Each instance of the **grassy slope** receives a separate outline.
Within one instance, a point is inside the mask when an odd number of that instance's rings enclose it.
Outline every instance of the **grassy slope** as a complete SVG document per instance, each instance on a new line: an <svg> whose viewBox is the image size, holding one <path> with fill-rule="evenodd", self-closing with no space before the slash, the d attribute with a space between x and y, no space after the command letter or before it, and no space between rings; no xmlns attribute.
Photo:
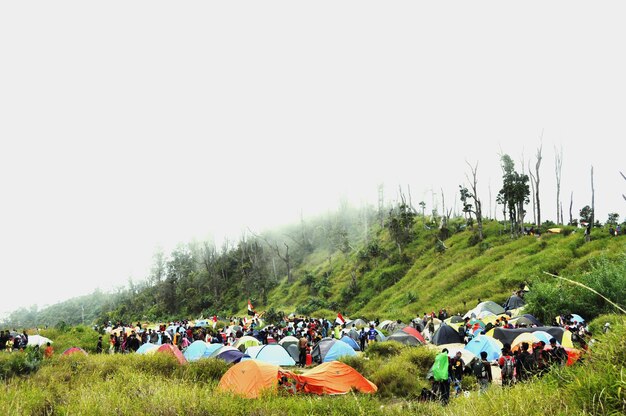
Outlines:
<svg viewBox="0 0 626 416"><path fill-rule="evenodd" d="M502 302L522 283L530 283L545 271L571 277L589 267L589 260L602 254L615 257L624 252L625 238L611 238L601 230L595 230L591 243L584 243L581 229L567 236L556 234L544 234L540 238L527 236L512 240L497 222L489 222L485 228L486 238L482 244L469 246L470 231L455 234L444 242L448 248L443 254L435 252L433 231L423 229L420 225L416 226L417 237L404 252L409 260L403 264L397 261L397 252L384 233L380 234L381 245L387 256L365 259L356 251L347 255L337 252L328 263L327 254L318 251L309 256L295 274L302 277L307 270L319 278L326 273L330 273L331 295L326 301L334 301L350 316L410 319L426 311L437 310L444 307L453 312L465 311L475 305L477 298ZM271 293L268 304L280 310L292 311L317 295L299 280L292 285L282 284ZM346 302L342 302L341 293L350 283L352 271L356 272L359 291Z"/></svg>
<svg viewBox="0 0 626 416"><path fill-rule="evenodd" d="M282 415L286 414L363 415L368 414L413 415L547 415L622 414L626 411L626 384L623 375L626 358L626 322L623 316L600 317L591 327L599 328L610 319L614 329L606 336L600 334L591 354L582 365L559 369L540 379L508 389L492 386L484 396L478 396L474 388L471 397L454 399L447 408L435 403L421 403L414 400L426 384L425 375L433 360L434 352L425 348L390 347L382 343L376 349L380 355L370 355L368 359L354 358L347 361L380 387L376 395L352 394L320 397L303 395L269 394L259 400L248 400L216 392L217 382L228 366L220 360L208 359L181 366L171 357L164 355L102 355L55 357L45 362L37 373L1 381L0 410L3 414L110 414L201 415L205 414L232 415ZM0 364L12 355L0 354Z"/></svg>

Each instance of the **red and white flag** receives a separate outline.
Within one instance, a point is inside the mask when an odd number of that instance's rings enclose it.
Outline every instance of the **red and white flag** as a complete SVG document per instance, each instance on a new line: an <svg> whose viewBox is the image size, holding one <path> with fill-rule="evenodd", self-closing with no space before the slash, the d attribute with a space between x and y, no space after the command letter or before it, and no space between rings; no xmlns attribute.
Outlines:
<svg viewBox="0 0 626 416"><path fill-rule="evenodd" d="M212 319L213 323L212 324L213 328L215 329L215 328L217 324L217 317L215 314Z"/></svg>
<svg viewBox="0 0 626 416"><path fill-rule="evenodd" d="M337 316L336 320L335 322L341 325L345 323L346 321L342 315L340 314L342 313L338 313Z"/></svg>

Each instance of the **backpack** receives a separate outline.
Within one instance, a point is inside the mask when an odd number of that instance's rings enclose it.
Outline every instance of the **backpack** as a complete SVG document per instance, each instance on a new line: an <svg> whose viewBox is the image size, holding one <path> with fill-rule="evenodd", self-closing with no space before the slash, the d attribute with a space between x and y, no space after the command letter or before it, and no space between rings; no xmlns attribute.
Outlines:
<svg viewBox="0 0 626 416"><path fill-rule="evenodd" d="M482 360L475 360L473 364L472 365L472 371L476 378L482 379L487 378L487 372L484 364Z"/></svg>
<svg viewBox="0 0 626 416"><path fill-rule="evenodd" d="M505 379L512 379L514 375L514 370L515 366L514 359L511 357L504 357L504 364L502 368L502 378Z"/></svg>

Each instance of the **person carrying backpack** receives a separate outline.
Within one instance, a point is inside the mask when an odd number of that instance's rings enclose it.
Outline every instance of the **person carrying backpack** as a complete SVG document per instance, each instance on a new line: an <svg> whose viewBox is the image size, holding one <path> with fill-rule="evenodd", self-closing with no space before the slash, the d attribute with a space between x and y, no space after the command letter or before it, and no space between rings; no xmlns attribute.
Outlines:
<svg viewBox="0 0 626 416"><path fill-rule="evenodd" d="M521 344L521 351L516 358L516 372L518 381L523 381L528 380L532 376L535 366L534 358L532 354L528 353L529 345L526 341Z"/></svg>
<svg viewBox="0 0 626 416"><path fill-rule="evenodd" d="M480 393L485 392L492 380L492 374L490 364L487 360L487 352L483 351L480 354L480 359L475 359L472 365L472 372L476 377L478 381L480 388Z"/></svg>
<svg viewBox="0 0 626 416"><path fill-rule="evenodd" d="M434 380L433 390L436 390L441 401L445 405L449 402L450 390L450 369L449 362L448 351L445 347L441 353L437 354L435 361L432 367L433 378Z"/></svg>
<svg viewBox="0 0 626 416"><path fill-rule="evenodd" d="M498 363L501 370L501 378L503 386L512 386L514 382L516 361L511 351L510 344L506 343L502 349L502 355L499 359Z"/></svg>

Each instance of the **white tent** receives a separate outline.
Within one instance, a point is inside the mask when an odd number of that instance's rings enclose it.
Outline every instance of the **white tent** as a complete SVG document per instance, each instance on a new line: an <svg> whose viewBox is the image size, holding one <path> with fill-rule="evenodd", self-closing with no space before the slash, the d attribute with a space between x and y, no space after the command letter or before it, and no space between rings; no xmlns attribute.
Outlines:
<svg viewBox="0 0 626 416"><path fill-rule="evenodd" d="M54 342L45 337L38 335L29 335L28 337L28 341L27 345L30 346L41 346L46 345L49 341L50 343Z"/></svg>

